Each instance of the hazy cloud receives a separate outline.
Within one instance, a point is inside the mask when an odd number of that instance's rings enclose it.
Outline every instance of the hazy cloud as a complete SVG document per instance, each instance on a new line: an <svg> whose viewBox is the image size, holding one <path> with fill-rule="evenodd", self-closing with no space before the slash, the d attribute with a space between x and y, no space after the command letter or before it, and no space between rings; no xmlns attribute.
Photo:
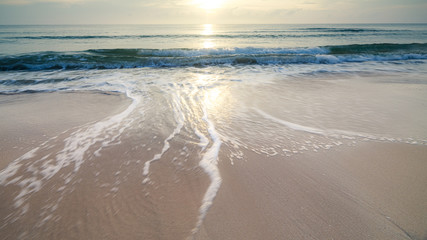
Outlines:
<svg viewBox="0 0 427 240"><path fill-rule="evenodd" d="M0 0L0 4L7 5L24 5L29 4L46 3L62 3L66 4L77 3L88 2L88 0Z"/></svg>
<svg viewBox="0 0 427 240"><path fill-rule="evenodd" d="M339 1L325 0L223 0L219 8L211 10L202 9L203 0L0 0L0 24L57 24L103 23L107 24L116 23L256 23L332 23L407 22L427 22L427 2L423 0L343 0Z"/></svg>

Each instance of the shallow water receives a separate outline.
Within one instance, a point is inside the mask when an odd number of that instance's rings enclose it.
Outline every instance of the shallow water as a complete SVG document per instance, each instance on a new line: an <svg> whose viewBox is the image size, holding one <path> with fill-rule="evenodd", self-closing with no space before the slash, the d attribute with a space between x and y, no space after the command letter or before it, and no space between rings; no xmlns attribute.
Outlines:
<svg viewBox="0 0 427 240"><path fill-rule="evenodd" d="M293 155L326 150L342 145L353 145L363 141L398 142L423 145L427 143L426 109L427 87L422 76L411 73L399 72L386 75L322 74L301 77L302 72L293 76L286 75L289 71L281 67L216 67L202 68L105 70L19 73L21 78L42 78L71 76L80 80L41 83L25 86L25 93L40 89L63 88L67 91L118 91L127 94L133 101L125 111L102 120L75 128L47 141L15 160L0 172L2 191L8 195L3 204L11 204L2 229L28 221L42 230L46 225L56 229L64 224L61 220L71 213L56 210L69 202L76 204L76 200L67 199L76 194L82 182L93 181L89 186L101 192L93 192L86 187L83 194L95 197L101 194L113 199L106 205L123 210L114 200L129 186L125 182L132 182L132 187L140 195L153 194L166 183L172 181L178 189L187 188L179 179L184 178L184 183L208 175L210 184L200 180L197 187L203 195L195 198L199 203L187 207L193 211L193 226L186 226L187 231L197 232L221 185L221 175L217 167L218 161L228 161L232 164L245 159L244 150L249 150L261 155L289 157ZM136 203L130 194L129 199L122 196L120 203L129 208ZM173 180L162 177L165 167L172 171ZM36 199L49 196L40 209ZM87 236L89 230L81 229L79 237ZM219 151L227 152L226 157L218 159ZM28 217L34 214L42 216L35 219ZM95 214L94 218L99 220L105 217ZM29 230L45 236L43 231ZM399 82L404 78L409 80L405 83Z"/></svg>

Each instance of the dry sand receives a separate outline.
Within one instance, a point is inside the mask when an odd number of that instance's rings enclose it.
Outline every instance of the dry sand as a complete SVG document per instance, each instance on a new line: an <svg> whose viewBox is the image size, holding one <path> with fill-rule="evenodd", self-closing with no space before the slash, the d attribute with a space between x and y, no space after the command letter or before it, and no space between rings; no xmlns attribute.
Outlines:
<svg viewBox="0 0 427 240"><path fill-rule="evenodd" d="M287 157L277 155L269 157L246 150L242 161L234 161L234 166L227 158L230 150L223 144L219 157L219 165L222 183L217 195L198 233L189 238L200 239L419 239L427 239L427 146L367 141L351 146L342 146L317 152L306 152ZM23 218L0 229L0 235L5 239L66 239L185 239L189 236L197 221L199 207L210 180L198 165L200 156L198 147L188 148L180 172L173 164L182 162L175 159L186 144L186 139L179 139L171 143L171 148L150 170L150 184L143 185L142 167L145 159L151 159L156 151L148 152L143 149L128 149L135 143L129 139L107 149L101 156L92 156L92 160L75 175L75 181L63 191L59 191L61 178L53 178L38 192L32 195L29 213ZM52 94L41 94L0 96L1 170L14 159L49 138L69 129L124 110L129 103L122 95L88 94ZM0 220L16 210L11 207L13 188L0 188ZM38 210L48 203L58 203L53 220L35 228L42 218ZM139 144L150 144L151 133L141 133L148 138Z"/></svg>

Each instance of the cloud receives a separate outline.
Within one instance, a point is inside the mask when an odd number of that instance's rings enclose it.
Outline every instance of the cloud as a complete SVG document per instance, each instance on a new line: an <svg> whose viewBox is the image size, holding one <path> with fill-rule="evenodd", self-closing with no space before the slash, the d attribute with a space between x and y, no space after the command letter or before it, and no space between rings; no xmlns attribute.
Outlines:
<svg viewBox="0 0 427 240"><path fill-rule="evenodd" d="M69 4L78 3L87 2L87 0L0 0L0 4L5 5L24 5L42 3L60 3Z"/></svg>
<svg viewBox="0 0 427 240"><path fill-rule="evenodd" d="M340 1L324 0L224 0L221 7L210 10L200 9L200 1L190 0L0 0L0 24L19 24L82 23L207 23L338 23L363 22L426 22L427 18L425 14L427 7L425 0L344 0Z"/></svg>

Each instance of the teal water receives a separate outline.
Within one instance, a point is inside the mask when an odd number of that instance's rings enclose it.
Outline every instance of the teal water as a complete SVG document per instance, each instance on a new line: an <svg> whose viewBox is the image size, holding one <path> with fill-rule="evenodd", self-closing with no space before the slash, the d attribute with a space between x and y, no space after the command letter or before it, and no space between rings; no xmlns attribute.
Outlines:
<svg viewBox="0 0 427 240"><path fill-rule="evenodd" d="M301 64L332 64L354 62L378 62L414 60L427 60L427 24L374 24L352 25L211 25L115 25L63 26L0 26L0 71L70 69L107 69L153 67L192 67L238 65L278 65Z"/></svg>
<svg viewBox="0 0 427 240"><path fill-rule="evenodd" d="M398 44L419 43L426 43L427 31L427 24L365 24L359 25L355 24L349 25L344 25L81 25L59 26L0 26L0 48L2 54L12 55L33 52L53 51L57 52L80 51L91 49L168 49L233 48L283 48L316 47L332 45L368 44L379 43L394 43Z"/></svg>
<svg viewBox="0 0 427 240"><path fill-rule="evenodd" d="M171 84L177 84L189 81L197 87L217 86L223 84L230 84L242 89L255 83L262 86L272 81L281 83L294 79L303 87L306 79L353 79L366 76L379 76L388 78L387 83L398 83L407 87L413 84L425 84L427 74L427 24L386 24L282 25L96 25L30 26L0 26L0 93L5 94L62 91L112 91L139 95L145 92L145 88L152 85L162 88ZM199 86L197 79L200 72L208 81ZM326 123L313 122L321 126ZM295 89L291 88L290 93L294 94ZM308 115L307 119L317 117Z"/></svg>

